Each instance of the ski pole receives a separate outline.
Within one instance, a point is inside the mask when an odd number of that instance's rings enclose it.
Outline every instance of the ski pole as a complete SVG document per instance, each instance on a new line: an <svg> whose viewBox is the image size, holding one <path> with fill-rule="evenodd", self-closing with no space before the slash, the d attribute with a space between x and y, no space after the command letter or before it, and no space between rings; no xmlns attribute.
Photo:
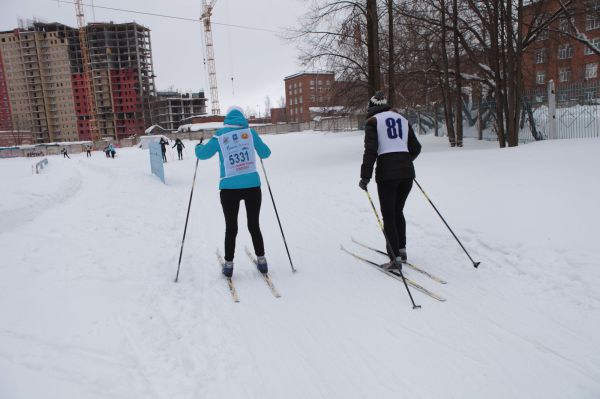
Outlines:
<svg viewBox="0 0 600 399"><path fill-rule="evenodd" d="M479 266L481 262L475 262L461 242L453 231L443 217L436 207L427 195L421 186L416 179L413 179L425 197L429 202L432 206L443 222L449 230L460 246L466 254L476 269Z"/></svg>
<svg viewBox="0 0 600 399"><path fill-rule="evenodd" d="M271 188L269 182L262 158L260 160L262 169L265 177L270 195L274 208L279 226L282 236L288 257L292 271L295 272L297 271L294 267L286 240L282 227L278 213L275 203Z"/></svg>
<svg viewBox="0 0 600 399"><path fill-rule="evenodd" d="M184 230L181 246L178 265L176 276L174 282L177 283L180 270L181 261L182 259L182 255L185 239L187 228L190 211L195 183L196 179L196 174L199 161L198 157L196 160L195 170L193 180L188 207L187 213Z"/></svg>
<svg viewBox="0 0 600 399"><path fill-rule="evenodd" d="M391 261L395 263L395 258L391 244L385 232L383 224L376 209L368 189L365 189L365 193L366 193L370 203L373 211L377 219L380 228L383 234L386 241L386 247ZM399 270L400 274L413 306L413 309L420 308L422 307L420 305L416 305L413 298L400 267Z"/></svg>

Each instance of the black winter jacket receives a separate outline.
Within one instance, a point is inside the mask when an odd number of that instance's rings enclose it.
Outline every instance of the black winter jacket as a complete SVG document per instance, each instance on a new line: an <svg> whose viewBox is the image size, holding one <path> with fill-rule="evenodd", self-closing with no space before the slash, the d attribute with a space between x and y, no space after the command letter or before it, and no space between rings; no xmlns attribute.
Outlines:
<svg viewBox="0 0 600 399"><path fill-rule="evenodd" d="M377 162L377 166L375 176L376 182L380 182L399 179L415 179L415 173L413 163L421 151L421 147L412 128L409 123L408 143L407 143L409 152L395 152L383 154L378 157L378 145L377 120L374 116L375 114L389 110L390 106L380 106L372 112L369 112L368 119L366 123L365 132L363 161L361 167L361 179L371 179L375 162Z"/></svg>

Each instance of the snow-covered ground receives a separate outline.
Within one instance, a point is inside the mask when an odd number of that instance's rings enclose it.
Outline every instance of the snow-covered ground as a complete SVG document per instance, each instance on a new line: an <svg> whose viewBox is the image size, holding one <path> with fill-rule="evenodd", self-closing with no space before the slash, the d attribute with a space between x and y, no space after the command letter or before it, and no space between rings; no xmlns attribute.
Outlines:
<svg viewBox="0 0 600 399"><path fill-rule="evenodd" d="M361 132L339 134L303 133L263 137L274 153L265 163L297 273L291 272L266 185L263 189L262 227L273 280L283 295L274 299L242 250L250 241L241 212L234 280L242 302L233 303L216 262L215 250L223 244L224 224L219 202L217 159L200 162L179 281L173 284L194 169L193 143L186 142L186 160L179 162L172 155L165 167L167 186L151 174L147 149L120 149L116 159L106 159L102 153L71 155L71 160L53 156L41 175L31 175L32 159L0 159L1 198L0 207L0 399L126 398L345 398L600 398L600 184L600 139L539 142L501 151L495 143L467 140L463 149L449 149L446 139L422 136L424 151L416 163L418 179L473 256L483 264L476 270L415 186L406 206L410 260L449 281L444 286L408 270L408 276L448 299L443 304L412 290L422 309L413 311L403 285L338 250L340 243L381 263L385 258L351 244L351 237L382 248L382 237L365 195L357 186L362 152Z"/></svg>

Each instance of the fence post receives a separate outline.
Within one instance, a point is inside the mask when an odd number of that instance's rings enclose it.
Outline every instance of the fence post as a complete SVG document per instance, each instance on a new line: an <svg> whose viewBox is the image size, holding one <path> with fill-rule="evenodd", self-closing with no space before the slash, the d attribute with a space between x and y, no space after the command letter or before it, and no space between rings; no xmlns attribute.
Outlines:
<svg viewBox="0 0 600 399"><path fill-rule="evenodd" d="M434 102L433 105L434 122L434 126L435 134L434 132L435 137L437 137L439 136L438 131L439 128L438 123L438 111L437 102Z"/></svg>
<svg viewBox="0 0 600 399"><path fill-rule="evenodd" d="M551 139L557 139L556 109L556 93L554 81L550 80L548 83L548 115L549 137Z"/></svg>
<svg viewBox="0 0 600 399"><path fill-rule="evenodd" d="M481 94L478 99L478 103L477 120L477 124L478 140L482 140L482 128L483 130L482 121L482 115L483 117L482 108L482 103Z"/></svg>

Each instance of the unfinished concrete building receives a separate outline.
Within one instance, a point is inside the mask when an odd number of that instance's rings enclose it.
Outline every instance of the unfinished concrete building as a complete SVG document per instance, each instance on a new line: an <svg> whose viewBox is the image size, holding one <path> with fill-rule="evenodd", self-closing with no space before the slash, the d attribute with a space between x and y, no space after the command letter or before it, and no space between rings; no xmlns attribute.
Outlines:
<svg viewBox="0 0 600 399"><path fill-rule="evenodd" d="M182 93L175 91L157 92L157 100L155 106L155 123L167 130L177 130L182 120L194 116L206 114L206 106L207 100L204 95L204 92L190 93Z"/></svg>
<svg viewBox="0 0 600 399"><path fill-rule="evenodd" d="M69 60L69 46L66 32L72 29L60 24L53 24L52 29L47 29L47 24L34 23L30 28L0 32L0 51L3 61L4 77L9 99L9 110L5 109L4 103L0 102L2 114L10 113L12 128L19 130L23 129L32 131L36 142L59 141L73 141L78 139L77 125L73 98Z"/></svg>
<svg viewBox="0 0 600 399"><path fill-rule="evenodd" d="M0 100L0 115L3 119L10 118L12 125L22 129L32 129L37 142L87 140L91 139L89 123L90 107L83 78L83 66L77 30L61 24L33 22L28 26L0 33L0 66L4 73L0 73L0 89L5 85L9 100L9 108ZM142 134L146 127L153 124L151 109L155 98L155 90L149 29L135 23L93 23L86 26L98 122L101 137L121 138Z"/></svg>

